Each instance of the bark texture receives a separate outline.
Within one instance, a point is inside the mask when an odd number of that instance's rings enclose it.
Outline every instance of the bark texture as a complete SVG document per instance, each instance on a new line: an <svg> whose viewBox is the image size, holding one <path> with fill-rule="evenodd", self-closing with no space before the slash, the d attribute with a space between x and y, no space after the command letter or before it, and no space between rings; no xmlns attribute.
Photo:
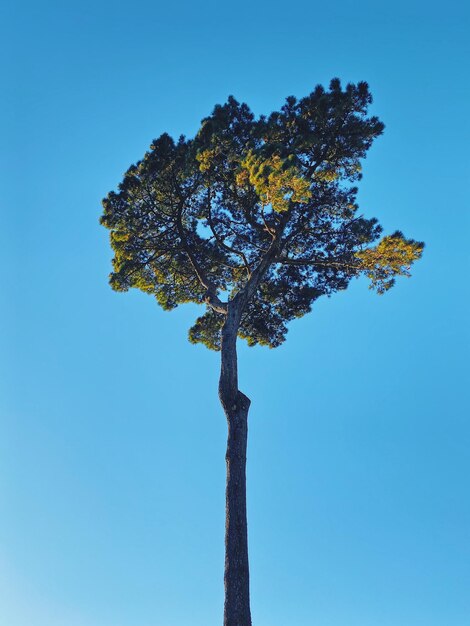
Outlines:
<svg viewBox="0 0 470 626"><path fill-rule="evenodd" d="M224 626L251 626L251 619L249 593L249 576L246 503L246 477L247 419L250 401L238 388L236 341L241 312L234 306L229 306L225 323L222 331L221 372L219 387L219 395L228 422L228 434L226 458L227 477L226 488L225 568L224 577L225 592L224 615Z"/></svg>

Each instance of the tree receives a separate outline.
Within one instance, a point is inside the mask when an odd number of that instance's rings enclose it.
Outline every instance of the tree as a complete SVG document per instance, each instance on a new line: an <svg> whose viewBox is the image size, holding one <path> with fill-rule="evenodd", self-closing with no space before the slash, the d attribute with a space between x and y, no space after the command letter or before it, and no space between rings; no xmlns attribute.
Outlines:
<svg viewBox="0 0 470 626"><path fill-rule="evenodd" d="M189 331L189 340L221 352L219 397L228 422L226 505L224 626L249 626L250 622L245 473L249 400L238 388L236 341L240 336L251 346L259 344L275 348L285 340L288 322L309 312L315 299L346 289L352 279L364 274L371 280L370 287L381 294L392 287L397 276L409 274L411 264L421 257L424 244L405 237L399 230L379 240L382 230L376 219L367 219L358 213L355 182L361 178L361 160L385 127L376 116L367 116L372 97L365 81L342 88L339 79L333 79L327 91L321 85L301 101L289 96L280 111L256 119L246 104L240 104L232 97L204 120L194 140L181 137L176 142L166 133L155 139L141 161L128 169L117 193L111 191L105 200L101 223L109 229L114 256L110 283L113 289L123 292L133 287L153 295L163 308L169 310L187 301L206 305L206 310Z"/></svg>

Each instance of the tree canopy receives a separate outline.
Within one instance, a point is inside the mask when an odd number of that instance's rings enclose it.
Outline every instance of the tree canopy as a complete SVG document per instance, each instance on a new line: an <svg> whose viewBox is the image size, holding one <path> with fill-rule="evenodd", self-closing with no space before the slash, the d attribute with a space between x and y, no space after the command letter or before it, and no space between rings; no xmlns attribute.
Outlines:
<svg viewBox="0 0 470 626"><path fill-rule="evenodd" d="M110 284L117 292L133 287L153 295L165 310L186 302L205 303L208 310L190 328L189 339L216 350L220 349L220 338L228 303L238 298L243 302L238 335L252 345L279 346L285 339L288 321L308 313L315 299L345 289L353 278L365 274L370 280L370 287L381 294L392 287L397 276L409 274L411 264L421 256L424 244L404 237L400 230L381 238L382 228L375 218L366 218L358 213L356 182L361 179L361 162L374 140L385 128L377 117L367 115L372 98L365 81L343 87L338 79L332 79L328 91L319 85L305 98L288 97L281 110L256 119L246 104L239 104L232 96L204 119L194 139L181 136L177 142L166 133L154 140L142 160L129 168L117 192L110 192L103 202L104 212L100 222L109 229L114 256Z"/></svg>

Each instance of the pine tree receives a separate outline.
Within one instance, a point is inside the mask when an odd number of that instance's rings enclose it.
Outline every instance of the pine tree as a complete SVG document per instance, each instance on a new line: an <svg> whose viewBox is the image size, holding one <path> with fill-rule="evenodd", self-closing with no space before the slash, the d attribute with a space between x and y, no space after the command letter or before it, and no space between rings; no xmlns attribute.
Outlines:
<svg viewBox="0 0 470 626"><path fill-rule="evenodd" d="M367 219L358 213L356 182L361 178L361 160L385 127L377 117L367 115L372 98L365 81L342 88L339 79L333 79L327 91L320 85L304 99L288 98L280 111L256 119L246 104L239 104L232 96L204 119L194 140L182 136L175 142L167 133L154 140L142 160L128 169L117 193L111 192L103 202L104 212L100 222L109 229L114 255L110 284L114 290L125 291L133 287L153 295L166 311L186 302L205 304L206 310L189 330L189 340L221 352L219 397L228 422L226 506L224 626L251 626L249 594L245 472L249 400L238 388L236 341L239 336L251 346L258 344L275 348L285 340L288 322L309 312L316 299L346 289L352 279L364 275L370 279L370 287L381 295L394 285L396 276L408 276L411 264L421 257L424 244L404 237L400 230L381 238L382 228L375 218Z"/></svg>

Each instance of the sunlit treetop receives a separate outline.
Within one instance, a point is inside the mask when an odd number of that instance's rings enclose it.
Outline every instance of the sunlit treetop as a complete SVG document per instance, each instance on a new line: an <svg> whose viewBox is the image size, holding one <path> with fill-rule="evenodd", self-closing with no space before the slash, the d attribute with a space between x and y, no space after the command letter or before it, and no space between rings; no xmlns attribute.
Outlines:
<svg viewBox="0 0 470 626"><path fill-rule="evenodd" d="M225 105L217 105L210 116L204 119L194 140L181 137L175 142L167 133L154 140L142 160L128 169L117 193L111 192L103 202L104 212L100 222L109 229L114 256L110 284L118 292L134 287L153 295L165 310L186 302L205 303L207 309L189 331L189 339L215 349L220 349L220 331L229 306L240 306L241 318L238 334L251 345L260 344L276 347L286 339L286 323L309 312L315 299L347 288L352 278L365 274L370 280L370 287L382 294L393 286L397 276L409 274L411 264L421 257L424 244L404 237L399 231L380 239L382 229L375 218L367 219L358 213L356 182L361 179L361 160L384 127L377 117L366 114L372 100L367 83L349 84L343 89L338 79L333 79L328 90L320 86L301 101L289 96L280 111L256 119L247 106L230 97Z"/></svg>

